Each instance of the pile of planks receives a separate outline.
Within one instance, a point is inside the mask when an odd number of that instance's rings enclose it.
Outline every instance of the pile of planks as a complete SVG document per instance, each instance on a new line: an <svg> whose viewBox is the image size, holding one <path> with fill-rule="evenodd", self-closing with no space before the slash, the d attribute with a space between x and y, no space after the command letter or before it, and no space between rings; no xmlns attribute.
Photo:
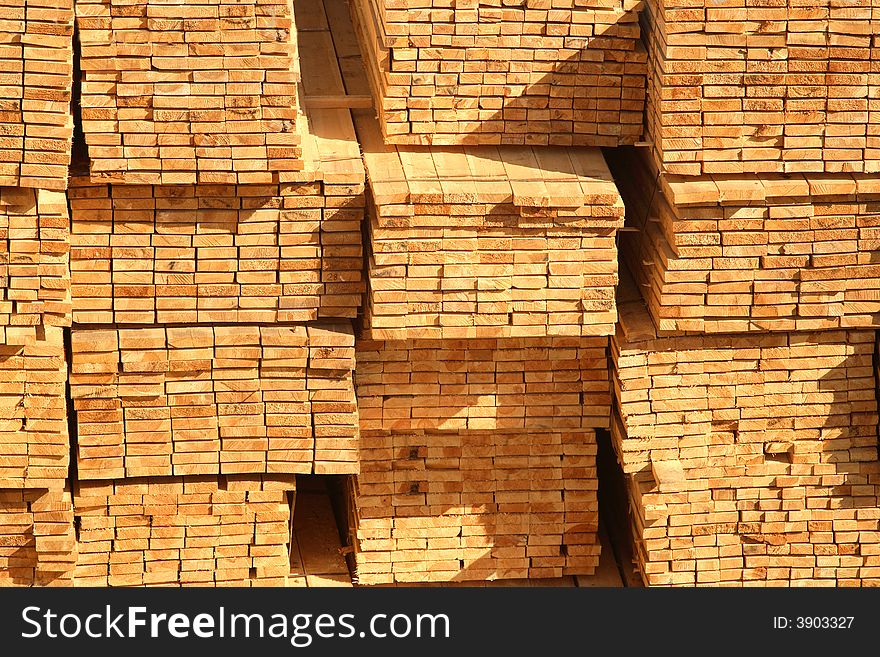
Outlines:
<svg viewBox="0 0 880 657"><path fill-rule="evenodd" d="M357 470L357 410L353 387L354 343L350 325L344 323L309 326L224 326L99 329L73 329L70 383L78 435L77 458L80 480L130 477L256 473L351 473Z"/></svg>
<svg viewBox="0 0 880 657"><path fill-rule="evenodd" d="M615 322L614 287L617 282L616 230L623 225L624 206L599 149L516 147L395 147L382 144L373 121L358 118L357 127L364 149L366 169L370 180L369 283L366 320L374 336L386 339L543 337L550 335L609 335Z"/></svg>
<svg viewBox="0 0 880 657"><path fill-rule="evenodd" d="M351 576L343 552L340 533L328 489L326 476L298 477L291 536L290 557L290 573L287 579L287 587L352 587Z"/></svg>
<svg viewBox="0 0 880 657"><path fill-rule="evenodd" d="M649 54L647 122L647 138L653 145L656 157L666 172L684 175L753 173L880 172L880 1L788 0L755 3L750 0L646 0L642 23Z"/></svg>
<svg viewBox="0 0 880 657"><path fill-rule="evenodd" d="M74 12L72 0L19 0L0 4L0 33L2 37L0 48L0 185L58 190L65 189L73 132L73 120L70 110L73 82L73 48Z"/></svg>
<svg viewBox="0 0 880 657"><path fill-rule="evenodd" d="M610 398L607 365L607 338L538 338L532 339L379 341L366 335L357 341L357 394L361 432L436 430L444 431L497 430L529 431L542 430L575 430L607 427Z"/></svg>
<svg viewBox="0 0 880 657"><path fill-rule="evenodd" d="M357 389L361 431L361 474L351 484L350 521L359 583L471 580L591 574L599 556L595 428L607 427L610 401L607 365L607 338L558 338L487 340L421 340L386 342L366 338L357 342Z"/></svg>
<svg viewBox="0 0 880 657"><path fill-rule="evenodd" d="M242 2L169 3L153 0L139 4L121 0L81 0L75 4L82 74L82 121L93 175L102 180L138 184L248 183L265 184L285 181L287 175L303 169L299 106L297 43L290 0L249 0Z"/></svg>
<svg viewBox="0 0 880 657"><path fill-rule="evenodd" d="M877 448L878 407L873 365L876 335L866 330L672 337L659 337L643 303L632 290L622 292L618 334L611 340L616 409L611 435L628 480L638 564L646 583L665 585L860 585L880 581L877 562L880 484Z"/></svg>
<svg viewBox="0 0 880 657"><path fill-rule="evenodd" d="M863 174L842 175L806 174L692 178L654 173L645 159L631 153L616 157L613 163L628 210L628 221L641 232L625 234L621 240L621 255L636 277L660 331L701 331L709 333L768 331L803 331L880 326L880 246L880 178Z"/></svg>
<svg viewBox="0 0 880 657"><path fill-rule="evenodd" d="M239 186L203 185L148 186L93 184L86 178L73 178L70 193L72 227L71 252L73 316L76 323L249 323L306 322L324 318L355 317L363 293L361 223L363 216L363 172L358 184L313 182Z"/></svg>
<svg viewBox="0 0 880 657"><path fill-rule="evenodd" d="M392 432L362 437L360 476L350 481L350 509L358 584L384 584L398 582L459 581L552 577L593 573L599 562L598 512L595 433L591 430L551 431L498 431Z"/></svg>
<svg viewBox="0 0 880 657"><path fill-rule="evenodd" d="M642 0L607 0L599 3L559 2L445 2L399 3L386 0L352 0L351 7L385 139L392 144L480 144L613 146L636 143L642 131L645 90L646 54L639 39L638 12Z"/></svg>
<svg viewBox="0 0 880 657"><path fill-rule="evenodd" d="M149 585L208 586L283 586L289 571L290 522L296 486L294 477L272 476L238 476L80 481L74 492L74 511L79 529L79 552L75 572L75 585L80 586L145 586Z"/></svg>
<svg viewBox="0 0 880 657"><path fill-rule="evenodd" d="M69 446L66 396L67 367L62 328L46 326L38 330L38 338L26 345L0 344L0 444L0 488L20 489L25 488L60 490L64 488L69 462Z"/></svg>
<svg viewBox="0 0 880 657"><path fill-rule="evenodd" d="M66 199L62 191L18 187L0 187L0 344L25 344L36 340L36 331L40 325L59 326L69 325L71 308L69 261L69 223Z"/></svg>
<svg viewBox="0 0 880 657"><path fill-rule="evenodd" d="M62 490L52 491L32 489L0 490L0 586L31 586L70 585L76 558L77 540L74 532L73 509L70 493Z"/></svg>

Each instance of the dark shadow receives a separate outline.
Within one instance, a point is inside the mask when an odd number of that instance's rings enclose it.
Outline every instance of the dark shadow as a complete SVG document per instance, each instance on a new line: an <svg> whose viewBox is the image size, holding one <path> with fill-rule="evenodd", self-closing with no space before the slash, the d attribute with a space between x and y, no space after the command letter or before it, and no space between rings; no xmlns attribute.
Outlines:
<svg viewBox="0 0 880 657"><path fill-rule="evenodd" d="M828 585L877 583L872 560L878 523L876 510L880 501L878 445L877 383L874 372L875 335L868 331L687 337L643 337L627 343L617 342L626 359L637 353L663 355L670 378L701 371L701 385L682 377L682 390L695 392L690 399L685 393L673 408L681 414L680 433L671 432L669 424L654 424L657 438L627 437L628 409L636 426L663 412L672 421L661 389L669 390L669 380L657 392L630 370L626 384L618 383L616 389L648 392L652 407L638 401L614 402L625 414L611 423L615 447L627 479L636 555L646 581L653 584L722 585L798 584L801 580ZM678 477L658 478L658 468L678 469ZM623 325L632 333L636 324L627 322L628 311L622 308Z"/></svg>

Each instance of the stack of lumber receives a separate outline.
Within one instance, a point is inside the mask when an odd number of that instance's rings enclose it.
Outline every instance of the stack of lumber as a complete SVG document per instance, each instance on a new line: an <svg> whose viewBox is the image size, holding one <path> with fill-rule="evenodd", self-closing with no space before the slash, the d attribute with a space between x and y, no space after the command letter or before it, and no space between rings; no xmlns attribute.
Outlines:
<svg viewBox="0 0 880 657"><path fill-rule="evenodd" d="M359 583L470 580L591 574L599 556L595 428L607 427L610 401L605 338L544 338L540 339L470 340L358 341L357 389L361 424L361 474L350 485L350 521Z"/></svg>
<svg viewBox="0 0 880 657"><path fill-rule="evenodd" d="M82 120L93 176L108 181L139 184L245 183L272 184L303 168L299 121L297 44L290 0L248 0L238 3L214 1L169 3L157 0L134 4L126 0L80 0L76 4L82 75Z"/></svg>
<svg viewBox="0 0 880 657"><path fill-rule="evenodd" d="M367 336L357 341L357 393L361 432L501 430L505 431L576 430L607 427L610 401L607 356L607 338L551 338L484 340L434 340L380 341Z"/></svg>
<svg viewBox="0 0 880 657"><path fill-rule="evenodd" d="M593 430L551 431L477 431L399 432L362 437L362 474L350 480L351 514L357 580L359 584L553 577L574 574L592 575L599 563L598 513L595 434Z"/></svg>
<svg viewBox="0 0 880 657"><path fill-rule="evenodd" d="M73 512L70 493L62 490L19 489L15 490L0 490L0 586L69 585L76 560L77 541L74 533Z"/></svg>
<svg viewBox="0 0 880 657"><path fill-rule="evenodd" d="M40 488L56 491L64 488L69 462L69 444L65 390L67 378L67 369L62 328L46 326L40 330L38 339L26 345L0 345L0 489Z"/></svg>
<svg viewBox="0 0 880 657"><path fill-rule="evenodd" d="M0 48L0 185L60 190L65 189L73 132L73 120L70 109L73 83L73 51L74 13L72 0L14 0L0 4L0 33L2 37Z"/></svg>
<svg viewBox="0 0 880 657"><path fill-rule="evenodd" d="M373 121L357 119L357 129L363 145L371 193L369 209L370 229L369 287L366 320L374 336L386 339L543 337L551 335L610 335L616 318L613 289L617 282L616 232L623 224L624 206L599 149L514 146L444 147L383 146Z"/></svg>
<svg viewBox="0 0 880 657"><path fill-rule="evenodd" d="M269 476L224 476L117 480L80 482L74 492L74 511L79 529L79 552L75 572L75 585L80 586L143 586L147 585L242 586L283 586L289 570L289 551L291 510L296 486L293 477Z"/></svg>
<svg viewBox="0 0 880 657"><path fill-rule="evenodd" d="M253 185L125 185L96 183L95 176L76 175L70 181L73 320L79 324L112 323L304 322L322 318L355 317L363 293L361 223L364 210L364 169L349 111L330 108L303 114L303 170L286 176L288 182ZM317 86L311 75L303 81L306 91Z"/></svg>
<svg viewBox="0 0 880 657"><path fill-rule="evenodd" d="M361 224L363 213L363 172L357 185L314 182L238 186L202 185L150 186L92 184L85 178L73 178L70 193L72 227L71 250L73 317L76 323L251 323L306 322L324 318L356 317L363 290Z"/></svg>
<svg viewBox="0 0 880 657"><path fill-rule="evenodd" d="M633 291L622 293L619 329L612 341L613 376L617 403L611 436L628 480L638 564L647 585L856 585L880 582L877 557L880 541L880 467L877 450L878 409L874 373L875 333L855 330L659 338L644 306Z"/></svg>
<svg viewBox="0 0 880 657"><path fill-rule="evenodd" d="M357 410L353 387L354 341L350 325L341 323L312 326L227 326L90 329L73 329L70 383L78 435L77 455L78 475L81 480L147 476L286 473L348 474L357 471Z"/></svg>
<svg viewBox="0 0 880 657"><path fill-rule="evenodd" d="M880 68L880 2L876 0L780 0L766 3L749 0L647 0L642 29L649 50L647 134L657 160L668 173L687 175L753 173L844 172L880 172Z"/></svg>
<svg viewBox="0 0 880 657"><path fill-rule="evenodd" d="M604 0L600 2L525 2L442 2L399 3L388 0L352 0L351 8L386 140L390 143L425 144L510 144L610 146L636 143L642 131L645 92L646 54L640 42L637 18L642 0Z"/></svg>
<svg viewBox="0 0 880 657"><path fill-rule="evenodd" d="M631 153L613 162L628 209L628 221L641 232L623 235L620 254L636 276L659 331L718 332L802 331L880 327L880 227L880 178L863 174L818 175L706 176L697 179L653 173L645 159Z"/></svg>
<svg viewBox="0 0 880 657"><path fill-rule="evenodd" d="M41 325L58 326L70 325L69 225L67 203L63 192L43 189L38 190L19 187L0 187L0 344L25 344L36 339L37 330Z"/></svg>

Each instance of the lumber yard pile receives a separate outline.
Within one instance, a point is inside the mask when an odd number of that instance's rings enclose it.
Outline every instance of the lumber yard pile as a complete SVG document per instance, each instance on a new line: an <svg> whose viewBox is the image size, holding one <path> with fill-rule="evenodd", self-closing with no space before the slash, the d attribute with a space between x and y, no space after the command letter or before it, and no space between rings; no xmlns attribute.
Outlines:
<svg viewBox="0 0 880 657"><path fill-rule="evenodd" d="M648 96L646 137L652 144L656 159L667 173L683 175L757 173L880 173L880 109L878 97L880 48L880 3L876 0L837 0L758 2L751 0L647 0L641 17L644 38L649 50Z"/></svg>
<svg viewBox="0 0 880 657"><path fill-rule="evenodd" d="M880 466L877 451L878 415L873 360L876 346L874 331L852 330L659 337L642 301L631 288L628 302L621 298L621 321L612 342L613 378L618 408L611 433L630 487L633 530L639 546L637 557L647 585L793 585L816 584L859 585L876 582L880 573L876 563L880 494Z"/></svg>
<svg viewBox="0 0 880 657"><path fill-rule="evenodd" d="M607 427L610 402L606 355L608 338L546 338L376 341L364 339L358 343L358 399L361 423L361 472L352 488L358 581L364 583L559 577L565 574L591 574L599 559L595 430Z"/></svg>
<svg viewBox="0 0 880 657"><path fill-rule="evenodd" d="M616 232L623 224L624 206L599 150L552 147L382 147L373 121L358 120L367 173L370 178L368 292L365 316L372 335L378 339L539 337L549 335L608 335L615 322L614 287L617 281Z"/></svg>
<svg viewBox="0 0 880 657"><path fill-rule="evenodd" d="M74 127L74 120L70 110L72 98L74 59L74 0L5 1L0 7L0 158L0 186L52 190L62 190L66 188Z"/></svg>
<svg viewBox="0 0 880 657"><path fill-rule="evenodd" d="M621 270L631 270L633 282L618 289L619 323L611 344L614 405L612 440L628 484L637 565L647 585L763 586L876 585L879 581L877 539L880 528L876 359L878 316L875 225L877 210L877 31L880 6L875 2L692 2L649 0L641 17L649 52L648 137L653 149L622 149L611 156L611 167L627 205L627 232L621 239Z"/></svg>
<svg viewBox="0 0 880 657"><path fill-rule="evenodd" d="M79 554L75 572L76 584L92 586L135 586L150 585L283 586L290 569L289 555L290 527L295 482L294 477L231 475L217 477L199 476L191 477L131 478L78 482L74 494L74 506L79 525Z"/></svg>
<svg viewBox="0 0 880 657"><path fill-rule="evenodd" d="M79 60L82 73L82 126L88 147L92 174L99 180L137 184L251 183L264 184L285 180L304 168L299 120L297 42L291 0L254 0L234 4L217 1L201 3L128 2L124 0L77 0L76 17L81 46Z"/></svg>
<svg viewBox="0 0 880 657"><path fill-rule="evenodd" d="M880 0L796 0L394 3L389 0L263 0L184 2L109 0L32 0L0 8L0 483L0 584L83 586L308 586L417 585L591 576L608 557L600 528L598 454L604 445L617 456L636 568L645 585L855 586L880 584L880 484L878 383L880 163Z"/></svg>
<svg viewBox="0 0 880 657"><path fill-rule="evenodd" d="M74 583L86 585L284 585L291 572L291 542L296 474L351 474L358 470L358 420L353 383L354 337L351 324L363 292L360 226L364 210L364 173L350 117L345 109L304 110L300 98L310 90L301 86L292 3L255 0L242 4L80 3L76 13L83 39L83 124L88 159L76 166L70 183L73 325L70 346L70 392L76 432L74 510L82 531Z"/></svg>
<svg viewBox="0 0 880 657"><path fill-rule="evenodd" d="M638 14L642 0L610 0L599 2L521 0L514 2L442 2L401 3L390 0L352 0L352 10L383 134L390 144L479 144L609 146L636 143L642 132L645 89L645 51L639 39Z"/></svg>
<svg viewBox="0 0 880 657"><path fill-rule="evenodd" d="M358 420L354 388L354 319L363 295L361 226L365 204L364 170L349 111L335 106L312 112L302 106L310 82L301 85L292 3L254 1L234 4L80 2L76 4L82 96L73 106L73 6L11 8L3 29L37 30L58 53L31 47L41 39L30 33L14 36L4 56L15 56L17 101L25 113L14 128L25 137L20 177L3 177L0 198L3 246L0 309L2 399L0 403L0 580L6 585L283 585L303 574L292 558L308 564L304 578L325 576L292 541L297 474L350 474L358 471ZM46 63L52 56L69 68L59 89L67 94L60 119L47 95L58 71ZM53 167L31 170L54 148L64 170L55 182ZM75 112L84 138L68 166ZM44 133L65 138L62 145L32 141Z"/></svg>
<svg viewBox="0 0 880 657"><path fill-rule="evenodd" d="M383 143L381 128L368 111L354 110L355 124L364 155L369 188L368 292L361 333L356 341L356 387L360 425L360 474L348 480L350 536L356 579L365 585L556 577L593 574L599 562L596 431L608 427L610 411L607 348L616 315L612 294L617 278L615 234L622 223L622 201L600 152L594 149L506 145L450 146L398 146ZM297 9L308 13L311 30L328 34L339 64L338 75L350 96L370 93L353 26L342 3L302 3Z"/></svg>

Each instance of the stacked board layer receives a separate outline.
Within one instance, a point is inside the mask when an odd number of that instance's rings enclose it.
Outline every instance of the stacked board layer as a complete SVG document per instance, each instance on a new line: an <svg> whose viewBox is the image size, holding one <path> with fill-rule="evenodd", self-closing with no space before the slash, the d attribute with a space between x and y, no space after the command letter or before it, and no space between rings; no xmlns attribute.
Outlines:
<svg viewBox="0 0 880 657"><path fill-rule="evenodd" d="M74 329L70 381L78 434L77 472L81 480L155 476L255 473L348 473L357 471L357 413L352 382L354 347L349 325L265 326L163 327L101 330Z"/></svg>
<svg viewBox="0 0 880 657"><path fill-rule="evenodd" d="M880 2L876 0L835 0L759 2L748 0L646 0L642 29L649 51L647 126L646 138L652 143L656 159L666 172L683 175L755 173L880 172Z"/></svg>
<svg viewBox="0 0 880 657"><path fill-rule="evenodd" d="M290 568L289 559L290 529L295 482L292 477L261 477L230 476L116 480L80 482L74 494L74 511L79 529L79 551L75 571L75 585L80 586L283 586Z"/></svg>
<svg viewBox="0 0 880 657"><path fill-rule="evenodd" d="M4 3L0 11L0 32L3 36L0 48L0 185L7 186L61 190L66 187L73 132L73 118L70 110L73 82L73 47L74 13L72 0L22 0Z"/></svg>
<svg viewBox="0 0 880 657"><path fill-rule="evenodd" d="M191 184L195 183L268 184L289 179L289 175L303 169L299 116L299 73L296 36L290 0L248 0L244 2L167 3L153 0L140 4L119 0L79 0L76 5L82 75L82 121L93 175L100 180L136 184Z"/></svg>
<svg viewBox="0 0 880 657"><path fill-rule="evenodd" d="M316 182L233 186L208 185L150 186L91 184L87 179L73 179L70 192L72 216L71 252L73 316L76 323L186 323L241 322L245 323L306 322L325 317L355 317L363 292L360 224L363 216L363 177L359 185Z"/></svg>
<svg viewBox="0 0 880 657"><path fill-rule="evenodd" d="M651 173L644 159L632 154L618 158L616 165L628 210L628 219L640 232L623 236L621 254L634 273L660 331L746 332L793 331L880 327L880 269L878 265L880 226L880 178L859 174L820 175L710 176L695 179Z"/></svg>
<svg viewBox="0 0 880 657"><path fill-rule="evenodd" d="M69 325L71 308L69 260L70 243L68 210L64 194L57 191L16 187L0 187L0 342L8 344L23 344L35 340L37 328L42 325L57 326Z"/></svg>
<svg viewBox="0 0 880 657"><path fill-rule="evenodd" d="M50 489L55 492L64 488L69 466L69 446L66 393L67 369L62 328L46 326L38 330L38 338L26 345L0 344L0 444L0 489Z"/></svg>
<svg viewBox="0 0 880 657"><path fill-rule="evenodd" d="M383 147L372 121L358 120L358 131L364 147L371 192L370 223L369 291L365 316L374 337L387 339L544 337L550 335L609 335L615 322L614 287L617 282L616 230L623 225L624 206L600 152L595 149L508 147Z"/></svg>
<svg viewBox="0 0 880 657"><path fill-rule="evenodd" d="M558 2L458 2L398 3L387 0L352 0L351 7L385 139L396 144L479 144L615 146L635 143L641 136L645 94L646 55L640 43L637 13L641 0L612 0L598 3Z"/></svg>
<svg viewBox="0 0 880 657"><path fill-rule="evenodd" d="M494 340L422 340L385 342L368 339L358 340L357 388L361 426L361 473L351 487L351 521L358 581L364 583L470 580L591 574L599 561L595 428L607 427L610 401L607 374L607 338L545 338Z"/></svg>
<svg viewBox="0 0 880 657"><path fill-rule="evenodd" d="M617 413L612 428L613 441L628 482L639 569L648 585L861 585L879 582L880 468L877 458L877 394L873 368L876 335L869 331L829 331L806 333L658 337L641 300L632 295L621 303L621 323L611 345Z"/></svg>
<svg viewBox="0 0 880 657"><path fill-rule="evenodd" d="M593 430L534 433L498 430L454 432L395 432L388 435L365 437L362 441L362 471L350 490L356 515L349 521L356 529L357 580L360 584L556 577L569 574L592 574L599 562L596 442Z"/></svg>
<svg viewBox="0 0 880 657"><path fill-rule="evenodd" d="M69 586L76 558L77 543L74 531L73 512L70 493L66 491L48 491L40 489L0 490L0 586Z"/></svg>

